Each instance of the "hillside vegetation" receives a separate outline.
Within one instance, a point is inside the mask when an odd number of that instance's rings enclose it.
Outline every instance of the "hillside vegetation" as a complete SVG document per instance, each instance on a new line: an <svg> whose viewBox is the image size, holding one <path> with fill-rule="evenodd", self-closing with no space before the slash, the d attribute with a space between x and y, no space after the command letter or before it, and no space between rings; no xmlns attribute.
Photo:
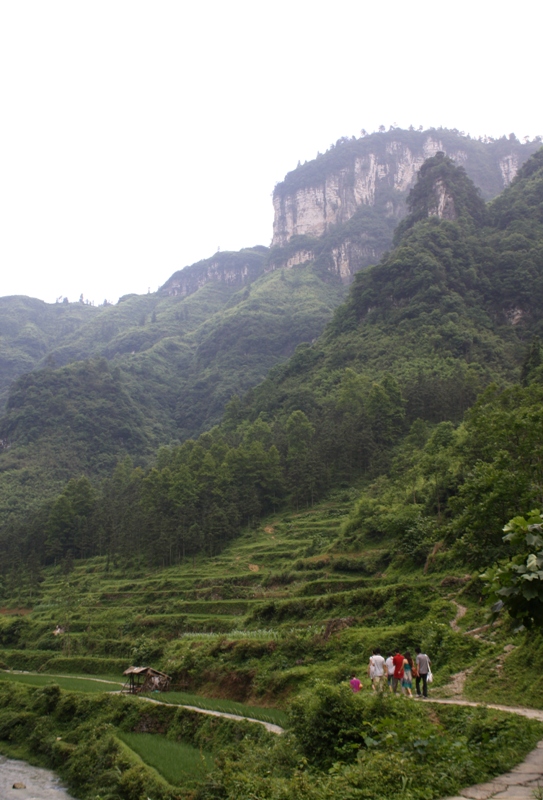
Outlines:
<svg viewBox="0 0 543 800"><path fill-rule="evenodd" d="M11 586L10 603L0 621L1 666L40 672L36 675L0 674L0 748L7 752L40 759L59 770L79 798L93 797L92 791L135 800L143 790L161 798L185 796L197 786L201 797L236 797L247 785L267 797L351 797L362 784L369 797L394 797L406 782L412 798L441 797L514 766L542 735L540 724L485 710L415 705L400 696L372 696L365 668L373 647L411 649L417 644L431 654L436 678L429 695L451 696L450 675L472 669L464 692L479 700L483 673L485 699L527 703L523 670L519 671L519 658L537 659L542 644L539 635L525 642L525 634L512 632L509 624L470 633L481 624L480 585L461 569L430 558L425 569L398 547L395 535L360 537L355 550L345 544L354 492L341 491L310 510L272 515L213 558L198 557L166 570L96 558L45 570L35 587ZM126 665L151 663L172 675L175 691L160 696L164 707L96 694L96 689L116 690ZM287 734L278 739L251 724L213 722L177 706L186 703L269 719L278 707L286 710ZM202 772L185 765L186 753L180 746L202 748L216 763ZM543 707L543 686L529 674L530 700L537 707ZM118 683L109 685L60 678L72 674L96 675ZM353 672L361 677L364 689L355 697L346 682ZM142 762L123 749L121 742L138 751ZM20 613L29 602L33 613ZM52 635L58 624L66 633ZM158 770L162 783L146 765ZM468 610L459 620L458 607Z"/></svg>
<svg viewBox="0 0 543 800"><path fill-rule="evenodd" d="M116 307L75 306L91 317L60 345L50 350L48 365L24 375L11 385L4 415L0 420L0 518L4 523L11 513L17 515L56 492L70 477L110 475L118 459L130 455L143 466L160 444L183 440L218 421L231 395L244 392L264 377L269 368L292 353L299 342L317 337L345 291L329 275L326 281L309 266L292 272L279 271L262 276L258 282L241 289L212 281L188 297L151 295L126 297Z"/></svg>
<svg viewBox="0 0 543 800"><path fill-rule="evenodd" d="M148 467L158 446L186 441L217 424L233 395L244 397L276 364L285 363L300 343L314 343L346 294L332 254L358 238L385 236L389 247L395 222L408 210L402 198L399 214L390 214L384 194L373 206L361 206L348 221L309 243L307 260L299 265L301 241L291 241L284 247L252 247L233 253L219 253L174 274L156 294L123 296L116 305L106 304L97 308L82 301L49 305L23 297L1 299L0 350L1 367L0 403L5 402L5 415L0 420L0 523L16 520L56 494L67 480L84 475L94 483L111 474L116 462L129 454L137 466ZM503 179L498 163L506 157L522 163L537 146L537 141L521 145L514 137L486 142L473 140L455 131L390 131L352 140L341 140L322 157L290 173L284 181L285 192L293 181L307 181L315 170L336 171L359 156L373 152L398 160L404 145L418 154L428 136L465 155L467 168L482 188L485 198L496 194ZM448 399L452 388L458 386L456 356L476 327L479 341L494 333L494 320L477 319L478 299L471 289L472 261L484 257L455 233L457 241L412 242L411 250L441 248L458 260L459 282L450 298L445 336L456 341L438 391ZM470 369L461 373L459 407L453 412L458 420L481 387L519 358L516 336L495 365L478 374L483 346L495 349L490 341L479 346ZM426 381L425 394L435 388L422 352L407 381L418 394L422 386L412 378L415 366ZM391 327L375 332L398 366L400 353L398 342L387 341ZM361 362L359 342L353 366L377 381L386 365L381 357L373 373ZM122 416L123 423L112 437L106 421L101 428L98 418L116 420ZM471 308L472 319L456 319L458 301ZM428 321L428 339L432 338L436 311L432 306ZM411 356L421 343L408 339L402 344ZM524 277L514 268L520 293L526 294ZM507 245L507 251L519 252L525 246L517 240ZM111 378L94 380L95 374L108 370ZM308 412L301 401L294 400L290 407ZM482 220L471 205L469 211L478 226ZM506 311L516 321L519 311L513 306ZM425 208L412 209L411 217L427 213ZM301 352L290 368L300 369ZM533 275L538 270L528 263L523 268ZM498 242L487 242L486 257ZM450 407L440 412L449 419ZM296 266L285 269L292 257ZM427 269L426 282L434 280ZM91 377L96 386L88 392ZM509 276L504 291L510 293ZM348 353L339 357L350 363Z"/></svg>
<svg viewBox="0 0 543 800"><path fill-rule="evenodd" d="M542 445L543 366L540 342L542 317L537 300L543 273L543 149L528 160L509 189L487 206L465 172L440 153L424 164L393 248L376 266L359 274L321 336L301 346L253 389L230 398L221 422L195 438L153 451L157 434L141 409L160 398L159 392L138 404L128 388L138 372L100 360L25 375L12 390L0 434L21 441L3 452L6 486L11 470L26 468L30 487L39 444L67 419L71 436L63 438L78 470L61 474L63 451L54 458L56 491L24 513L13 485L4 495L15 503L2 528L0 660L5 667L53 675L102 675L113 681L130 664L151 664L171 674L176 690L156 712L125 706L122 698L84 698L49 687L17 686L17 709L0 700L0 743L63 768L84 797L108 790L112 798L139 799L150 785L158 797L241 798L249 794L270 798L440 798L516 764L542 734L537 724L482 709L460 710L413 703L399 696L370 696L365 669L372 648L428 651L435 672L434 695L491 700L543 708L543 682L535 675L543 644L537 624L543 574L539 513L520 518L543 503ZM203 729L175 706L194 696L287 711L286 736ZM130 738L145 732L215 753L215 771L178 789L154 783L146 772L157 749ZM313 266L267 274L239 299L249 313L273 314L268 291L280 297L323 284ZM213 347L194 334L210 372L229 356L258 360L261 343L241 354L236 317L222 312L215 329L205 322ZM500 571L480 573L500 558L528 585L518 620L508 583L499 584ZM487 615L488 575L496 579L490 597L504 597L502 614ZM100 483L82 475L99 453L107 456ZM526 535L503 539L503 527L512 517ZM76 783L106 762L110 771L96 782ZM12 673L0 681L4 699L22 679ZM353 695L346 682L353 672L364 681L362 696ZM86 454L84 426L104 442ZM82 410L60 386L81 385ZM44 747L27 735L39 719ZM132 745L147 763L134 772ZM76 743L87 741L88 759ZM48 408L36 414L36 398ZM312 303L299 310L309 318Z"/></svg>
<svg viewBox="0 0 543 800"><path fill-rule="evenodd" d="M108 467L122 445L140 456L153 440L153 430L146 428L131 395L124 393L119 370L106 378L112 408L104 404L105 391L84 389L85 367L68 366L61 380L72 380L85 412L55 385L60 371L33 373L13 389L0 434L19 443L3 453L3 480L15 507L18 495L11 484L22 474L28 483L43 469L36 456L50 429L56 433L45 453L52 453L57 429L67 420L65 446L57 451L55 470L71 458L73 480L57 498L24 522L14 514L2 538L15 543L14 564L31 550L44 564L62 558L102 554L146 557L149 563L169 565L201 551L212 555L240 530L287 501L296 507L313 502L334 486L382 477L378 494L398 496L402 484L415 487L400 504L403 522L436 515L434 540L441 539L443 525L448 531L482 452L473 450L474 435L465 440L466 426L484 427L489 413L470 412L463 427L455 429L484 387L495 386L481 403L500 409L508 404L506 386L519 379L524 358L523 383L536 382L514 401L516 414L538 402L538 342L529 343L542 327L536 299L541 278L541 194L543 183L543 150L526 163L513 186L488 210L464 172L441 154L426 162L409 202L410 210L399 231L397 247L374 268L358 275L345 304L339 307L323 336L311 345L302 345L285 365L273 367L265 381L242 398L230 401L221 426L179 446L161 450L151 470L124 461L100 487L90 487L74 475L89 466L76 444L103 436L104 444L92 449ZM451 211L447 220L431 214L435 186L446 192ZM221 315L219 358L235 352L236 335L226 336L228 315ZM272 273L265 280L293 288L304 272ZM484 456L491 461L516 444L505 440L498 447L495 435ZM528 458L523 470L527 470L525 503L537 500ZM85 511L81 514L77 486L84 486ZM502 520L517 509L501 504ZM101 431L99 418L110 417ZM108 369L103 361L94 370ZM25 464L23 445L30 453Z"/></svg>

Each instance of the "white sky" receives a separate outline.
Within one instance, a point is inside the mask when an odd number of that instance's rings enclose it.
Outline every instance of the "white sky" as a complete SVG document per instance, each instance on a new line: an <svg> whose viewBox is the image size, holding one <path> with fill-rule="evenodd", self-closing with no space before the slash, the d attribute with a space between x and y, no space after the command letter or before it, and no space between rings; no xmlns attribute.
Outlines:
<svg viewBox="0 0 543 800"><path fill-rule="evenodd" d="M0 295L25 294L52 302L58 297L116 301L124 293L154 291L176 270L221 250L270 243L272 228L271 194L275 184L300 161L309 160L339 138L393 124L454 127L473 134L533 136L543 132L539 86L543 5L537 0L501 7L493 0L457 0L453 3L348 0L320 3L315 0L192 0L0 0Z"/></svg>

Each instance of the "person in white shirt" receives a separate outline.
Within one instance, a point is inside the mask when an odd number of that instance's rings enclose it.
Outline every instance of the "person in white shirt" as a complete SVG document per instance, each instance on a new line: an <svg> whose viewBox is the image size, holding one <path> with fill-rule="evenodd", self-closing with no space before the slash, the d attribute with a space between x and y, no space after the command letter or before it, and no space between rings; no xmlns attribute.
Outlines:
<svg viewBox="0 0 543 800"><path fill-rule="evenodd" d="M393 691L392 682L394 674L395 668L393 661L393 653L389 652L386 659L385 663L386 667L389 691L391 692Z"/></svg>
<svg viewBox="0 0 543 800"><path fill-rule="evenodd" d="M368 673L372 683L372 687L373 691L382 690L384 683L384 677L386 665L385 660L380 653L380 648L373 649L372 655L369 660Z"/></svg>

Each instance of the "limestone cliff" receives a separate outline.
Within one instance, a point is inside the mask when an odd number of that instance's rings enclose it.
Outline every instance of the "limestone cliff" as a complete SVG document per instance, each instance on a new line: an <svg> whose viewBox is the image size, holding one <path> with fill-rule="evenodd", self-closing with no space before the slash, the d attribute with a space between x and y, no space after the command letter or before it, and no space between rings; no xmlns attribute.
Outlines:
<svg viewBox="0 0 543 800"><path fill-rule="evenodd" d="M433 201L428 208L428 216L436 216L440 219L456 220L457 215L454 198L442 180L437 180L434 186Z"/></svg>
<svg viewBox="0 0 543 800"><path fill-rule="evenodd" d="M244 285L250 283L260 276L265 270L266 258L268 251L265 247L260 246L249 249L244 249L238 252L218 252L211 258L198 262L174 273L170 278L159 290L160 294L185 297L194 293L210 282L220 283L225 286L240 288Z"/></svg>
<svg viewBox="0 0 543 800"><path fill-rule="evenodd" d="M407 212L406 198L423 163L440 152L445 153L455 164L464 168L487 200L497 195L512 181L521 165L540 145L539 141L522 144L512 136L498 140L480 141L450 130L408 131L396 129L360 138L340 140L324 154L294 170L275 189L273 198L274 212L272 251L277 253L274 260L277 267L287 268L309 260L319 260L347 284L357 271L377 261L391 245L393 230ZM427 212L454 220L456 212L444 187L435 186L435 204Z"/></svg>
<svg viewBox="0 0 543 800"><path fill-rule="evenodd" d="M320 237L334 227L346 223L361 206L380 206L386 215L401 218L405 213L405 196L414 183L418 172L424 161L439 152L445 152L458 166L463 166L487 199L496 195L512 181L520 165L540 146L536 142L522 145L516 140L507 139L488 142L481 142L451 131L406 131L395 130L355 140L342 140L324 155L290 173L283 182L276 186L273 199L275 213L272 246L283 246L296 236Z"/></svg>
<svg viewBox="0 0 543 800"><path fill-rule="evenodd" d="M392 243L394 229L407 213L406 199L423 164L439 152L445 153L458 165L462 166L480 189L485 200L496 196L509 184L522 164L541 144L535 141L522 144L513 137L487 142L474 140L455 131L441 130L418 131L394 129L355 139L341 139L324 154L290 172L275 189L273 200L275 212L271 250L261 247L242 250L238 253L220 253L176 272L161 289L159 293L186 297L211 282L234 288L248 284L265 272L276 269L289 269L310 261L348 285L356 272L378 261ZM435 205L427 212L454 220L456 211L443 190L436 186Z"/></svg>
<svg viewBox="0 0 543 800"><path fill-rule="evenodd" d="M273 201L275 214L272 245L284 245L295 235L321 236L333 226L347 222L360 206L375 206L383 192L388 195L384 210L387 215L401 217L404 208L403 197L415 182L416 174L425 160L444 148L439 140L427 136L418 152L395 140L386 143L385 153L371 152L364 155L355 156L351 164L325 175L314 185L302 186L291 193L284 191L282 183L275 189ZM460 163L466 162L467 154L461 150L457 150L452 157Z"/></svg>

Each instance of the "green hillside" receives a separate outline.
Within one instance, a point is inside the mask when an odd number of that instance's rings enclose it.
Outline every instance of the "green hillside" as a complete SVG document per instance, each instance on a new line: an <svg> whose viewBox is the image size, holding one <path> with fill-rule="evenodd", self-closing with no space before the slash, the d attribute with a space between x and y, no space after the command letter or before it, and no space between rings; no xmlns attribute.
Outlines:
<svg viewBox="0 0 543 800"><path fill-rule="evenodd" d="M244 525L286 502L298 507L313 502L332 487L391 474L397 453L426 447L434 435L432 426L446 422L451 432L443 435L440 447L452 445L454 429L481 392L493 383L502 388L517 382L532 337L540 331L541 318L536 299L541 273L540 189L543 179L542 150L525 165L512 187L488 210L465 172L441 154L426 162L409 202L410 212L398 232L398 246L375 267L360 274L321 338L300 347L286 364L272 368L266 380L242 398L230 401L221 426L193 441L161 451L153 469L145 469L145 458L160 440L155 405L164 417L178 415L177 430L207 409L205 420L240 387L228 376L253 375L293 347L298 336L317 331L340 289L319 279L312 267L270 273L233 296L232 306L194 331L192 366L172 377L170 397L161 390L166 381L165 340L132 357L131 367L112 372L111 404L123 390L127 409L106 411L99 396L85 391L85 367L35 373L24 380L33 388L27 403L25 386L14 388L0 430L2 438L15 443L2 453L5 510L17 508L17 486L40 479L46 464L36 456L48 435L54 437L43 452L57 452L48 476L51 497L56 474L105 473L123 452L135 456L137 467L129 463L101 486L85 516L86 545L58 529L55 556L97 554L103 546L112 556L132 551L155 563L174 563L188 553L215 552ZM13 517L10 529L20 548L29 547L47 562L46 538L34 521ZM93 421L93 401L114 420L119 412L126 420L115 437ZM73 419L66 413L59 388L49 389L60 374L60 382L71 380ZM448 197L448 219L433 214L436 187ZM111 504L127 522L114 525L103 518ZM155 389L147 393L143 376L153 374ZM91 450L82 460L76 449L92 441ZM297 298L297 315L289 318L288 303ZM166 325L169 317L156 314L155 325ZM141 531L135 546L131 532L133 524ZM79 400L88 408L77 418ZM53 505L41 510L47 521ZM528 275L533 291L524 290ZM22 523L24 535L13 533ZM421 509L406 509L408 517Z"/></svg>
<svg viewBox="0 0 543 800"><path fill-rule="evenodd" d="M503 540L503 525L540 504L543 395L538 288L542 273L543 154L541 150L526 163L511 187L487 207L465 172L441 154L425 162L392 251L377 265L359 275L322 335L270 370L265 381L228 403L220 424L192 439L153 451L158 435L143 412L162 397L160 390L137 402L138 370L99 359L29 374L12 388L2 436L22 440L4 451L6 498L18 495L7 481L26 454L30 487L39 444L65 422L65 451L94 471L93 456L106 453L103 476L122 452L129 454L98 484L78 475L60 486L60 451L48 468L58 485L44 504L34 484L35 506L25 514L11 513L1 529L0 660L6 669L31 672L0 675L0 748L27 757L39 757L64 772L82 798L109 793L113 799L135 800L149 791L168 800L196 790L200 798L388 798L441 798L516 765L541 737L540 724L492 710L439 706L431 698L466 698L543 708L543 686L535 669L543 645L537 623L543 578L540 527L516 520L526 536ZM295 341L274 322L275 305L296 294L301 315L309 320L320 296L315 287L340 292L308 267L267 274L248 287L231 291L231 306L186 339L207 375L199 404L211 396L214 372L228 359L255 369L267 338L286 354ZM403 696L371 694L365 668L372 649L411 651L418 645L431 656L435 677L427 704ZM129 664L151 664L171 675L175 688L158 707L93 693L90 676L116 681ZM250 727L206 727L178 705L213 706L230 701L242 715L286 712L287 733L274 739ZM521 600L509 601L511 584L504 583L502 614L493 623L482 572L498 558L528 587ZM180 759L181 750L133 738L143 733L216 754L215 771L184 780L166 761ZM154 351L167 346L163 340L129 356L142 368L166 369ZM62 682L86 675L79 688L42 686L43 674ZM347 681L356 672L364 683L361 696L352 694ZM89 436L104 440L88 454L80 444ZM157 307L154 325L167 325ZM251 334L240 342L239 325ZM174 295L163 302L187 302Z"/></svg>
<svg viewBox="0 0 543 800"><path fill-rule="evenodd" d="M243 398L253 422L258 413L303 411L317 430L314 444L324 434L330 441L316 459L327 466L309 479L311 497L335 483L356 464L368 466L368 450L380 445L372 434L361 449L356 432L343 448L334 428L337 398L325 409L347 366L380 383L385 369L400 383L406 424L417 417L459 420L482 388L492 380L510 381L521 356L526 331L539 317L533 306L538 277L537 230L518 219L507 222L488 217L473 189L466 189L473 202L448 226L433 219L413 229L413 222L428 213L413 193L411 216L398 228L397 247L385 261L388 271L415 267L414 278L394 288L403 295L389 303L387 270L382 266L367 281L357 282L346 307L341 308L324 339L318 338L347 293L334 266L333 254L347 243L374 237L391 241L394 225L408 207L401 200L401 213L389 214L386 191L374 206L361 206L348 221L307 244L313 258L285 269L289 258L298 258L303 242L297 236L284 247L243 249L237 253L220 253L175 273L156 294L124 296L117 304L94 307L81 302L49 305L27 298L3 298L0 302L0 403L6 403L0 423L0 519L16 521L24 511L55 495L66 481L84 474L94 481L109 476L118 460L129 454L141 468L150 464L157 448L193 438L219 422L232 396ZM498 192L501 158L523 161L538 143L521 144L512 138L482 143L453 131L392 131L340 142L321 157L289 174L275 192L288 192L373 151L395 160L404 145L420 156L428 135L465 155L466 169L476 178L486 198ZM322 366L327 392L304 385L302 377L309 363ZM361 303L374 303L370 324L355 332ZM89 389L89 379L98 370L107 370L111 377ZM300 343L306 343L282 374L273 368L286 362ZM273 440L283 460L287 458L284 432ZM252 397L247 393L271 371L271 376ZM518 215L524 215L524 191L519 185ZM114 436L109 434L112 423L127 417ZM424 182L418 182L419 196L425 194ZM414 264L422 253L425 265ZM455 187L458 203L463 188Z"/></svg>
<svg viewBox="0 0 543 800"><path fill-rule="evenodd" d="M142 759L172 783L188 788L195 779L173 771L155 751L173 747L173 742L195 745L218 758L212 775L199 775L200 791L235 798L241 785L306 798L349 797L359 781L368 787L369 797L395 797L404 780L410 780L415 797L442 797L472 782L484 780L516 764L543 734L540 724L492 711L417 704L397 695L372 696L365 668L372 649L412 651L417 644L431 655L435 678L429 697L458 697L458 675L464 680L464 697L543 707L542 682L519 668L519 655L537 659L542 637L512 632L510 624L481 631L480 583L460 566L429 560L426 568L411 559L393 533L378 539L369 531L353 547L348 545L349 517L356 490L336 492L314 508L272 515L212 558L198 557L166 570L96 558L44 571L36 584L5 585L6 606L0 619L0 666L27 673L0 673L0 724L9 721L9 738L0 726L0 748L19 746L19 755L50 753L49 759L83 797L91 796L84 781L101 780L113 797L137 798L137 786L154 787L152 776L143 771L136 785L116 784L132 764L113 760L112 734L136 748ZM170 673L175 690L159 696L164 708L97 694L91 675L112 682L100 685L103 691L116 691L124 668L131 664L151 664ZM179 709L180 703L281 722L290 731L279 739L267 738L254 726L202 729L202 717ZM87 742L86 754L69 748L62 753L72 767L68 772L55 751L57 736L69 742ZM45 707L49 719L22 749L26 727L38 723ZM355 672L364 684L360 696L353 695L346 681ZM103 776L102 758L106 749L118 770ZM139 742L130 738L143 732L153 739ZM422 733L432 744L417 746ZM391 759L402 767L390 770ZM57 625L65 631L55 637Z"/></svg>
<svg viewBox="0 0 543 800"><path fill-rule="evenodd" d="M402 223L396 248L375 267L357 275L346 303L339 307L322 337L312 345L300 348L288 364L276 367L250 397L246 412L254 418L260 413L280 416L295 409L303 411L315 428L315 444L324 455L316 460L335 463L344 456L348 470L355 457L367 464L373 448L386 458L391 451L380 446L396 440L419 418L434 423L446 420L459 422L480 391L492 381L502 386L519 379L521 364L533 336L540 334L541 316L536 306L541 275L541 203L542 157L541 151L526 164L514 185L485 210L468 178L447 160L437 157L426 162L420 185L451 179L450 190L457 208L457 219L424 218L417 192L412 195L413 212ZM378 404L374 382L380 382L387 381L387 407ZM386 413L391 419L372 424L372 415ZM337 425L345 431L339 444ZM337 457L325 450L336 447Z"/></svg>
<svg viewBox="0 0 543 800"><path fill-rule="evenodd" d="M53 493L71 477L110 475L117 460L129 454L143 466L157 447L195 435L218 422L232 394L243 394L261 380L273 365L289 356L300 341L311 340L319 335L345 291L329 275L326 280L309 266L294 271L268 273L244 288L211 281L186 298L166 295L126 296L118 305L98 308L74 304L76 312L90 315L77 329L63 336L64 343L48 350L48 365L21 377L11 385L4 415L0 421L0 517L5 519Z"/></svg>
<svg viewBox="0 0 543 800"><path fill-rule="evenodd" d="M66 338L71 336L91 319L100 314L102 309L82 303L66 303L48 304L34 298L14 296L0 298L0 406L5 403L7 393L12 382L22 374L30 371L42 363L56 346Z"/></svg>

